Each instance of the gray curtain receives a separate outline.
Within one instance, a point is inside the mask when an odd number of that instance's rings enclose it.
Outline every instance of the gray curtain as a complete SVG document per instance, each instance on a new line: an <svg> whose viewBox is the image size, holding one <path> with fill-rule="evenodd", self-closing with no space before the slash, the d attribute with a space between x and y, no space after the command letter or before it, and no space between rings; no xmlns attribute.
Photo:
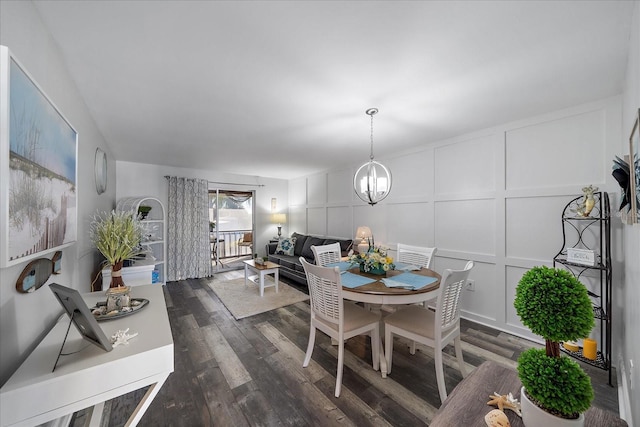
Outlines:
<svg viewBox="0 0 640 427"><path fill-rule="evenodd" d="M167 252L168 256L167 281L173 281L211 276L212 272L212 267L209 235L208 180L168 177L169 184L168 205L168 233Z"/></svg>

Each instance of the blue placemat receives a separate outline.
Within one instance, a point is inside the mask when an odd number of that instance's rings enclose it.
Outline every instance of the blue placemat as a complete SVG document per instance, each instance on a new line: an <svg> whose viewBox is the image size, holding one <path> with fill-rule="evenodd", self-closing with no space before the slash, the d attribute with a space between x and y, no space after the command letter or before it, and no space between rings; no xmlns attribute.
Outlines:
<svg viewBox="0 0 640 427"><path fill-rule="evenodd" d="M390 278L381 279L387 287L397 287L408 288L414 290L420 289L438 280L433 277L425 276L409 273L404 273Z"/></svg>
<svg viewBox="0 0 640 427"><path fill-rule="evenodd" d="M340 261L342 262L330 263L325 265L325 267L339 267L340 271L345 271L353 267L354 265L349 262L345 261Z"/></svg>
<svg viewBox="0 0 640 427"><path fill-rule="evenodd" d="M395 262L395 268L396 270L407 271L411 271L420 270L420 267L412 264L410 264L399 262Z"/></svg>
<svg viewBox="0 0 640 427"><path fill-rule="evenodd" d="M354 288L375 282L377 280L347 272L341 273L341 283L343 287Z"/></svg>

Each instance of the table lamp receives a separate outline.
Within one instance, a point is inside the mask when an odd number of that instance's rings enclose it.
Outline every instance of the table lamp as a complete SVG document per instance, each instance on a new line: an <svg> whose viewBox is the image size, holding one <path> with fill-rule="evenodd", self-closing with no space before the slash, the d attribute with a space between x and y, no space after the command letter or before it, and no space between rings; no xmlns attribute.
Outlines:
<svg viewBox="0 0 640 427"><path fill-rule="evenodd" d="M283 213L274 213L271 218L272 222L278 224L277 228L278 230L278 239L282 238L281 237L281 232L282 224L286 222L286 215Z"/></svg>
<svg viewBox="0 0 640 427"><path fill-rule="evenodd" d="M368 251L369 247L373 245L373 238L372 233L369 227L365 226L359 226L356 233L356 239L361 239L357 247L359 253L364 253Z"/></svg>

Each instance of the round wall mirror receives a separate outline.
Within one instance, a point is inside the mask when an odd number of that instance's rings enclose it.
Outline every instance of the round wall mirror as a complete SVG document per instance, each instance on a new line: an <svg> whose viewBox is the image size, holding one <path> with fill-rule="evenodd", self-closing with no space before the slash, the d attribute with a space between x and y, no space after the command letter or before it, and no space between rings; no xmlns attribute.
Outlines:
<svg viewBox="0 0 640 427"><path fill-rule="evenodd" d="M95 178L96 190L99 195L105 192L107 188L107 158L105 152L99 148L97 148L95 154L95 164L94 168L95 172Z"/></svg>

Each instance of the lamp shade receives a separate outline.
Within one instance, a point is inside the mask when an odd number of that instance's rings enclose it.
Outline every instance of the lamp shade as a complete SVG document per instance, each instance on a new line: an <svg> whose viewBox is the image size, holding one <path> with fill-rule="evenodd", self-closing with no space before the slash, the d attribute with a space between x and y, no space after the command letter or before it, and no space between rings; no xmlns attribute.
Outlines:
<svg viewBox="0 0 640 427"><path fill-rule="evenodd" d="M366 252L369 248L370 244L372 244L372 233L369 227L365 226L359 226L356 232L356 241L359 240L357 247L358 252L362 253Z"/></svg>
<svg viewBox="0 0 640 427"><path fill-rule="evenodd" d="M366 239L372 237L372 233L369 227L365 226L359 226L356 233L356 238L359 239Z"/></svg>
<svg viewBox="0 0 640 427"><path fill-rule="evenodd" d="M276 213L271 215L271 222L277 224L281 224L286 223L286 214L282 213Z"/></svg>

